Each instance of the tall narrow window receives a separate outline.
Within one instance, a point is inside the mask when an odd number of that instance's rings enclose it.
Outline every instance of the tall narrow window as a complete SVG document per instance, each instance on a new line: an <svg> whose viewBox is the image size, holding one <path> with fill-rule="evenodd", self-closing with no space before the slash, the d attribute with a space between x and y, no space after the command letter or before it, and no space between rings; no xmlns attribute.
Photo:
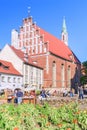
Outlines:
<svg viewBox="0 0 87 130"><path fill-rule="evenodd" d="M25 83L28 84L28 66L26 64L25 69Z"/></svg>
<svg viewBox="0 0 87 130"><path fill-rule="evenodd" d="M45 43L44 46L44 52L47 52L47 43Z"/></svg>
<svg viewBox="0 0 87 130"><path fill-rule="evenodd" d="M20 78L18 78L18 83L20 83Z"/></svg>
<svg viewBox="0 0 87 130"><path fill-rule="evenodd" d="M56 65L55 60L52 64L52 83L53 85L51 86L56 87Z"/></svg>
<svg viewBox="0 0 87 130"><path fill-rule="evenodd" d="M68 70L67 77L67 85L69 89L71 86L71 70L70 66L68 66Z"/></svg>
<svg viewBox="0 0 87 130"><path fill-rule="evenodd" d="M33 71L34 73L33 68L31 65L30 70L30 85L34 84L33 83Z"/></svg>
<svg viewBox="0 0 87 130"><path fill-rule="evenodd" d="M40 53L42 53L42 43L40 43Z"/></svg>
<svg viewBox="0 0 87 130"><path fill-rule="evenodd" d="M65 39L64 34L63 36L63 42Z"/></svg>
<svg viewBox="0 0 87 130"><path fill-rule="evenodd" d="M79 80L78 76L79 78L78 74L78 70L76 66L75 71L75 83L78 83L78 78Z"/></svg>
<svg viewBox="0 0 87 130"><path fill-rule="evenodd" d="M16 78L14 76L13 81L13 83L16 83Z"/></svg>
<svg viewBox="0 0 87 130"><path fill-rule="evenodd" d="M8 83L12 82L11 81L11 77L8 77Z"/></svg>
<svg viewBox="0 0 87 130"><path fill-rule="evenodd" d="M62 87L65 87L65 77L64 68L64 64L62 64L61 67L61 83Z"/></svg>

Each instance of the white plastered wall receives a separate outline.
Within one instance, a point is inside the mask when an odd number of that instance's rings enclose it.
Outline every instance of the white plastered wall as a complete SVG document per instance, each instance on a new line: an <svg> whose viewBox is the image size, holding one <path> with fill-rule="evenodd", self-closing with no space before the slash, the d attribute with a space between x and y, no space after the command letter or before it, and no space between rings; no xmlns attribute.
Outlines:
<svg viewBox="0 0 87 130"><path fill-rule="evenodd" d="M1 60L5 60L11 62L16 69L23 75L23 62L15 53L15 51L14 53L12 49L11 49L9 45L7 45L1 50L0 54L0 58Z"/></svg>

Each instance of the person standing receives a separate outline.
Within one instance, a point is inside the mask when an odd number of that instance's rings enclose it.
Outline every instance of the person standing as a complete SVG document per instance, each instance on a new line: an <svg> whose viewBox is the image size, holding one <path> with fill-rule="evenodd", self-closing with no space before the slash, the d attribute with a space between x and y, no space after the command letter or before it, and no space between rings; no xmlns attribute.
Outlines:
<svg viewBox="0 0 87 130"><path fill-rule="evenodd" d="M17 91L16 97L17 95L18 104L21 104L22 103L23 93L20 89Z"/></svg>
<svg viewBox="0 0 87 130"><path fill-rule="evenodd" d="M74 90L75 89L71 88L70 93L70 97L73 97L74 95Z"/></svg>
<svg viewBox="0 0 87 130"><path fill-rule="evenodd" d="M18 103L17 94L17 90L14 90L14 103L17 104Z"/></svg>
<svg viewBox="0 0 87 130"><path fill-rule="evenodd" d="M84 97L83 96L84 92L83 91L83 87L81 87L83 86L79 87L79 99L83 99Z"/></svg>

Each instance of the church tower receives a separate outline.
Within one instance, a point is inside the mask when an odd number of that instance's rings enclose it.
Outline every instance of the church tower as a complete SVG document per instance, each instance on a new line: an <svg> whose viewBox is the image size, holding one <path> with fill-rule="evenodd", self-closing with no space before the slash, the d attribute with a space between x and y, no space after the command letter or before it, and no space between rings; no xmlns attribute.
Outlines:
<svg viewBox="0 0 87 130"><path fill-rule="evenodd" d="M61 35L61 39L68 47L68 35L66 26L65 17L63 20L62 32Z"/></svg>

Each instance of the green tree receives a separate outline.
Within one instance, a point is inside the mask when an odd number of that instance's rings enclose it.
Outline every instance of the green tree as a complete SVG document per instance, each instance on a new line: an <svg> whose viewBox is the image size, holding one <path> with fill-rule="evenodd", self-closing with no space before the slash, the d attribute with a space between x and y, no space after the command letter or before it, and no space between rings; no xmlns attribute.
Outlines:
<svg viewBox="0 0 87 130"><path fill-rule="evenodd" d="M81 84L85 85L86 83L87 85L87 61L84 61L82 64L82 70L81 68L82 75L80 79Z"/></svg>

